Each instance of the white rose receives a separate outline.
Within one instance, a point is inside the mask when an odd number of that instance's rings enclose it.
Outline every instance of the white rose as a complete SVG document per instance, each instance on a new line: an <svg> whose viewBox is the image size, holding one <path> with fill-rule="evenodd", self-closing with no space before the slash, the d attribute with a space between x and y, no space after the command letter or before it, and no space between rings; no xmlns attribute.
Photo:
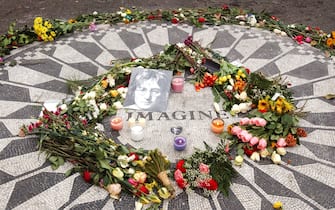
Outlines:
<svg viewBox="0 0 335 210"><path fill-rule="evenodd" d="M242 91L244 92L241 92L239 96L240 98L240 100L245 101L249 98L248 97L246 91Z"/></svg>
<svg viewBox="0 0 335 210"><path fill-rule="evenodd" d="M121 13L121 17L126 17L128 15L125 13Z"/></svg>
<svg viewBox="0 0 335 210"><path fill-rule="evenodd" d="M234 86L234 80L231 78L230 80L229 78L229 82L231 86Z"/></svg>
<svg viewBox="0 0 335 210"><path fill-rule="evenodd" d="M282 31L280 35L283 36L287 36L287 33L284 31Z"/></svg>
<svg viewBox="0 0 335 210"><path fill-rule="evenodd" d="M253 152L251 156L250 157L251 160L259 162L257 161L260 161L260 154L257 152Z"/></svg>
<svg viewBox="0 0 335 210"><path fill-rule="evenodd" d="M141 210L143 206L143 205L140 201L136 201L135 204L135 210Z"/></svg>
<svg viewBox="0 0 335 210"><path fill-rule="evenodd" d="M284 156L282 155L286 155L287 152L286 151L284 147L280 147L276 149L277 153L278 154Z"/></svg>
<svg viewBox="0 0 335 210"><path fill-rule="evenodd" d="M239 108L240 112L245 113L250 110L250 108L249 103L241 103L240 105L239 103Z"/></svg>
<svg viewBox="0 0 335 210"><path fill-rule="evenodd" d="M279 164L281 163L281 156L280 155L275 152L277 151L274 151L271 156L271 160L274 162L272 163Z"/></svg>
<svg viewBox="0 0 335 210"><path fill-rule="evenodd" d="M281 32L282 31L278 29L274 29L273 32L276 34L280 34Z"/></svg>
<svg viewBox="0 0 335 210"><path fill-rule="evenodd" d="M238 166L241 166L243 162L244 159L243 158L241 155L239 155L235 157L234 164Z"/></svg>
<svg viewBox="0 0 335 210"><path fill-rule="evenodd" d="M240 108L239 105L235 104L234 104L231 109L231 111L235 113L239 113L240 112Z"/></svg>
<svg viewBox="0 0 335 210"><path fill-rule="evenodd" d="M114 87L115 85L115 80L112 75L109 74L107 77L107 81L108 81L110 87Z"/></svg>
<svg viewBox="0 0 335 210"><path fill-rule="evenodd" d="M265 148L266 149L264 149L260 151L260 155L263 159L264 158L270 155L269 151Z"/></svg>
<svg viewBox="0 0 335 210"><path fill-rule="evenodd" d="M123 108L123 106L121 102L120 101L116 101L118 102L113 103L113 107L117 109L119 109Z"/></svg>
<svg viewBox="0 0 335 210"><path fill-rule="evenodd" d="M98 13L99 12L95 11L94 10L93 15L97 15Z"/></svg>
<svg viewBox="0 0 335 210"><path fill-rule="evenodd" d="M67 105L65 104L61 104L63 105L59 106L60 109L64 111L68 110L67 109Z"/></svg>
<svg viewBox="0 0 335 210"><path fill-rule="evenodd" d="M229 85L225 88L230 91L233 90L233 86Z"/></svg>

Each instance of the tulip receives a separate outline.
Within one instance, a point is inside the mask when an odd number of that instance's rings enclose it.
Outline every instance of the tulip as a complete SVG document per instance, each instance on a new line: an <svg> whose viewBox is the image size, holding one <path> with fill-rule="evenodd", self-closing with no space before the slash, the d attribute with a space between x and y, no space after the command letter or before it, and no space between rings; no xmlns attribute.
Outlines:
<svg viewBox="0 0 335 210"><path fill-rule="evenodd" d="M280 147L276 149L277 153L277 154L282 155L280 156L286 155L287 152L286 152L285 148L281 147Z"/></svg>
<svg viewBox="0 0 335 210"><path fill-rule="evenodd" d="M257 161L260 161L260 154L257 152L253 152L251 156L250 157L251 160L259 162Z"/></svg>
<svg viewBox="0 0 335 210"><path fill-rule="evenodd" d="M264 158L270 155L269 151L265 148L266 149L261 150L260 153L261 157Z"/></svg>
<svg viewBox="0 0 335 210"><path fill-rule="evenodd" d="M271 156L271 160L274 162L272 163L279 164L281 163L281 156L280 155L275 152L277 151L274 151Z"/></svg>
<svg viewBox="0 0 335 210"><path fill-rule="evenodd" d="M159 196L164 199L166 199L170 197L171 195L167 188L163 187L159 189L158 192Z"/></svg>

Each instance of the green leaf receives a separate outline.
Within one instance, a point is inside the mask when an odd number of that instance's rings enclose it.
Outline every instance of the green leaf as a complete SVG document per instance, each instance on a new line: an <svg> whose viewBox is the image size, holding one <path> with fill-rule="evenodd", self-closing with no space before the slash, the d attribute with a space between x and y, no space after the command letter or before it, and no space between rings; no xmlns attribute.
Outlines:
<svg viewBox="0 0 335 210"><path fill-rule="evenodd" d="M105 159L103 160L98 160L101 167L103 168L111 171L112 169L112 168L109 164L109 160Z"/></svg>
<svg viewBox="0 0 335 210"><path fill-rule="evenodd" d="M58 161L58 157L56 156L51 156L47 159L53 164L54 164L58 162L57 159Z"/></svg>
<svg viewBox="0 0 335 210"><path fill-rule="evenodd" d="M105 152L100 148L96 151L95 155L97 159L97 160L101 160L105 158Z"/></svg>
<svg viewBox="0 0 335 210"><path fill-rule="evenodd" d="M59 166L64 165L65 161L64 162L64 158L59 156L58 158L58 162L57 160Z"/></svg>
<svg viewBox="0 0 335 210"><path fill-rule="evenodd" d="M238 149L237 152L238 155L243 155L244 154L244 150L242 149Z"/></svg>
<svg viewBox="0 0 335 210"><path fill-rule="evenodd" d="M65 174L66 177L70 176L70 174L71 176L73 172L73 168L72 168L68 170L67 170Z"/></svg>

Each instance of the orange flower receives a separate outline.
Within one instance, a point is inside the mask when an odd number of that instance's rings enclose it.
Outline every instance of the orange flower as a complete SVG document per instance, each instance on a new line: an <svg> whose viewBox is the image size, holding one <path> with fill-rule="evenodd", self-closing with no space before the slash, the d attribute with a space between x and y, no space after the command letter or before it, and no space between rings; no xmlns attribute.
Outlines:
<svg viewBox="0 0 335 210"><path fill-rule="evenodd" d="M230 135L232 135L232 131L233 125L231 123L229 126L228 124L227 131Z"/></svg>
<svg viewBox="0 0 335 210"><path fill-rule="evenodd" d="M326 43L328 47L331 47L333 44L333 39L332 38L328 38Z"/></svg>
<svg viewBox="0 0 335 210"><path fill-rule="evenodd" d="M73 23L78 22L74 19L70 19L69 18L68 23Z"/></svg>
<svg viewBox="0 0 335 210"><path fill-rule="evenodd" d="M240 91L238 92L242 92L244 89L246 85L246 82L242 80L237 80L239 81L236 81L234 85L234 89Z"/></svg>
<svg viewBox="0 0 335 210"><path fill-rule="evenodd" d="M335 39L335 31L332 31L331 34L333 39Z"/></svg>
<svg viewBox="0 0 335 210"><path fill-rule="evenodd" d="M265 113L263 112L267 112L269 108L269 104L267 100L263 99L261 100L259 100L258 105L258 109L259 111Z"/></svg>

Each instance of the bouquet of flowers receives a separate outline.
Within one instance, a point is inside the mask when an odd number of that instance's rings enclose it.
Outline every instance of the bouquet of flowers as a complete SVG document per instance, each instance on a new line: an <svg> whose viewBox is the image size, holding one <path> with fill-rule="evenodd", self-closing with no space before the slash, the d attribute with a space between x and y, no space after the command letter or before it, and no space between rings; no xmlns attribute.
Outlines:
<svg viewBox="0 0 335 210"><path fill-rule="evenodd" d="M184 159L179 160L176 165L176 169L174 173L174 177L177 183L180 188L188 190L201 189L204 196L209 196L211 192L218 190L226 194L227 196L231 182L232 178L238 174L232 166L226 145L224 145L222 141L215 149L212 148L205 143L206 149L202 151L198 149L189 157Z"/></svg>

